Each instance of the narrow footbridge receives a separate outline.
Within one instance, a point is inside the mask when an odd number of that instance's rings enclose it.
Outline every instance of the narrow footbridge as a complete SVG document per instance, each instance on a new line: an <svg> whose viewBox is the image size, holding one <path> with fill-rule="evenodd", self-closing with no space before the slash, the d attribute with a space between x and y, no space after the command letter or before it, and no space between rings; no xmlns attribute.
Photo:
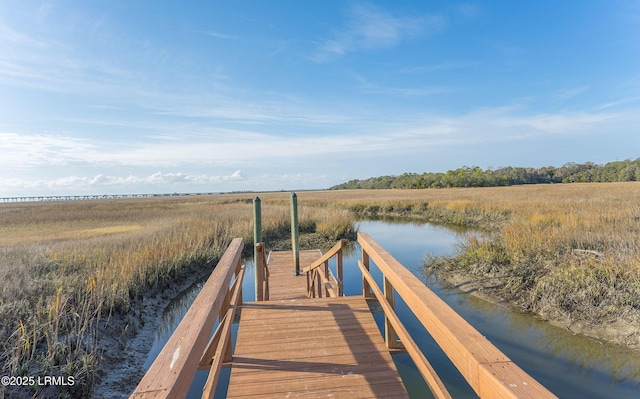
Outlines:
<svg viewBox="0 0 640 399"><path fill-rule="evenodd" d="M132 394L130 398L185 398L197 370L208 370L208 378L202 392L202 398L213 398L218 382L221 368L232 367L226 398L408 398L407 393L391 356L396 353L408 353L436 398L451 398L450 394L395 312L394 297L399 296L438 344L480 398L556 398L553 394L521 369L455 312L368 235L360 232L357 239L363 254L358 264L362 274L362 295L344 296L342 251L348 241L343 239L324 255L319 250L270 252L267 262L264 244L256 244L256 302L242 302L242 283L246 268L241 264L242 238L233 240L180 324ZM384 331L380 332L370 311L369 302L377 301L385 316ZM370 273L370 267L376 267L383 275L380 287ZM237 337L232 334L232 324L239 318ZM329 261L335 257L335 274L330 270Z"/></svg>

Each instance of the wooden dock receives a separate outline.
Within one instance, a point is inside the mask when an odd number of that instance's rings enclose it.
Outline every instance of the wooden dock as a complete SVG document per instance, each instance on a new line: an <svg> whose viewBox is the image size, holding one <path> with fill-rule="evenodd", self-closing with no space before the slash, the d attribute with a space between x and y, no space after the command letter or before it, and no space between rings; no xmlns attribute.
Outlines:
<svg viewBox="0 0 640 399"><path fill-rule="evenodd" d="M248 303L243 304L227 398L307 398L320 397L343 398L408 398L407 393L364 297L345 297L308 299L307 294L307 280L305 275L294 276L293 251L273 251L269 255L267 268L269 272L269 301ZM306 267L319 259L323 254L318 250L300 250L300 266Z"/></svg>
<svg viewBox="0 0 640 399"><path fill-rule="evenodd" d="M297 299L307 298L306 278L304 275L294 276L293 255L292 251L274 251L269 254L268 262L269 278L270 300L287 299L299 298ZM303 267L308 265L319 259L322 255L321 250L303 250L299 252L300 256L300 263Z"/></svg>
<svg viewBox="0 0 640 399"><path fill-rule="evenodd" d="M213 398L222 367L231 367L227 398L408 398L407 393L392 358L392 353L407 352L436 399L450 399L451 395L396 313L394 304L396 296L401 298L459 371L480 398L531 399L557 398L506 356L455 312L368 235L360 232L357 238L363 253L358 265L362 275L362 295L346 297L343 289L342 250L347 241L342 239L325 255L318 250L300 252L300 274L296 277L292 252L271 252L267 263L263 243L256 244L256 302L243 303L241 290L245 267L241 265L242 239L234 239L178 327L138 385L130 398L185 398L197 370L209 370L209 376L202 393L202 398ZM369 309L368 301L377 301L384 313L384 331L380 331ZM233 350L231 328L238 309L242 310ZM382 286L371 276L370 269L374 264L382 274ZM328 261L336 256L336 275L331 274ZM213 329L216 318L218 327Z"/></svg>
<svg viewBox="0 0 640 399"><path fill-rule="evenodd" d="M293 299L251 303L243 305L227 398L314 398L318 397L341 398L409 398L383 339L366 302L361 296L317 299Z"/></svg>

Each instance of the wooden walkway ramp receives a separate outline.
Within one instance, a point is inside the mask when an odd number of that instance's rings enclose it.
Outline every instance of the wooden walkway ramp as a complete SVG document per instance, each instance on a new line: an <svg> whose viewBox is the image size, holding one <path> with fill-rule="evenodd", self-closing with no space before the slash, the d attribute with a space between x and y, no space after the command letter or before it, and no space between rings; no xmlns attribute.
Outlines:
<svg viewBox="0 0 640 399"><path fill-rule="evenodd" d="M280 299L307 298L306 280L305 276L294 276L293 255L292 251L274 251L269 254L268 264L269 278L269 300L275 300ZM307 266L320 258L322 254L320 250L303 250L299 252L301 266Z"/></svg>
<svg viewBox="0 0 640 399"><path fill-rule="evenodd" d="M342 398L408 398L406 391L366 301L363 297L307 298L307 280L305 275L294 276L293 251L275 251L270 253L267 266L269 273L269 301L243 303L227 398L312 398L319 397ZM318 250L300 251L300 266L305 267L319 260L323 254Z"/></svg>
<svg viewBox="0 0 640 399"><path fill-rule="evenodd" d="M343 291L342 250L348 241L342 240L324 255L317 251L300 251L300 275L296 277L292 252L272 252L267 263L263 243L256 244L256 302L242 301L242 284L245 268L241 263L242 239L234 239L183 319L132 394L130 398L186 398L197 370L209 370L208 378L202 391L202 398L212 398L217 389L221 367L231 367L227 398L407 398L408 395L390 354L404 351L409 355L436 399L451 399L451 395L394 310L396 298L401 299L439 346L481 399L551 399L556 397L500 351L369 236L360 232L357 239L363 254L357 265L362 275L362 295L346 297ZM384 331L380 331L370 311L367 301L376 301L384 313ZM236 311L242 309L234 349L232 327ZM376 267L382 276L382 285L370 273L370 267ZM335 277L329 267L329 260L336 257Z"/></svg>

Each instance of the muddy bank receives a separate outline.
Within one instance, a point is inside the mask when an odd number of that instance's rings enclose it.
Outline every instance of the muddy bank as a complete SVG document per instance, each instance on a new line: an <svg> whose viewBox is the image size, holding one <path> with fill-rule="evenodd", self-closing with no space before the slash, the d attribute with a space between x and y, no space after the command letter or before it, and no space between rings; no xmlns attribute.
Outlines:
<svg viewBox="0 0 640 399"><path fill-rule="evenodd" d="M99 343L102 358L91 398L96 399L109 399L128 398L145 373L144 364L151 349L164 312L172 300L197 282L207 277L212 271L217 259L199 267L193 266L179 278L167 287L133 300L129 312L124 315L112 316L110 320L101 327Z"/></svg>
<svg viewBox="0 0 640 399"><path fill-rule="evenodd" d="M603 342L640 351L640 322L630 317L626 320L620 319L598 325L582 321L572 320L570 316L561 314L558 310L549 308L533 315L542 319L554 325L565 329L574 334L578 334L593 338ZM503 298L500 294L500 288L506 284L507 277L501 276L495 276L481 277L455 270L431 270L430 274L449 287L456 289L497 305L521 312L528 313L522 305L516 301Z"/></svg>

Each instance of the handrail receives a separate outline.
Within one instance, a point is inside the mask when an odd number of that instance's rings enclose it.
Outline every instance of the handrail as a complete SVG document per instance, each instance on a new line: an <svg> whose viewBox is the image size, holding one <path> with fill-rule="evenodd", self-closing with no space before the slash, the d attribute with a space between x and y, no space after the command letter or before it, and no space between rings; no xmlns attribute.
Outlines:
<svg viewBox="0 0 640 399"><path fill-rule="evenodd" d="M224 354L224 360L230 358L231 344L231 331L230 326L233 321L229 311L235 312L236 307L241 305L241 280L244 274L241 259L243 239L237 238L232 241L184 317L132 394L129 398L182 398L186 396L204 353L211 353L208 343L216 320L219 316L222 326L214 336L218 335L217 344L222 341L222 348L214 352ZM235 275L234 290L230 289L230 284Z"/></svg>
<svg viewBox="0 0 640 399"><path fill-rule="evenodd" d="M203 389L202 399L213 399L219 378L223 362L231 362L232 356L231 332L233 323L242 289L241 286L245 270L243 265L231 289L231 295L230 306L224 316L220 315L220 323L205 352L199 363L201 367L208 367L209 371L209 375ZM220 338L224 338L221 345ZM222 330L219 334L217 330ZM219 338L216 340L216 334Z"/></svg>
<svg viewBox="0 0 640 399"><path fill-rule="evenodd" d="M384 294L380 289L372 276L361 261L358 261L358 265L363 273L363 277L368 281L373 292L384 312L386 320L392 325L393 332L388 330L388 323L385 332L385 337L388 349L405 349L412 359L417 368L427 383L436 398L450 399L451 395L425 356L421 351L411 336L402 323ZM396 341L399 337L400 342Z"/></svg>
<svg viewBox="0 0 640 399"><path fill-rule="evenodd" d="M321 298L323 294L328 297L336 297L344 295L343 280L343 273L342 250L350 241L346 239L341 239L325 254L308 266L302 269L302 272L306 274L307 282L307 297L315 297L317 296ZM333 256L337 256L336 277L331 273L328 262Z"/></svg>
<svg viewBox="0 0 640 399"><path fill-rule="evenodd" d="M363 271L363 296L371 297L371 288L380 301L385 312L387 345L393 345L399 335L404 335L403 328L394 318L393 305L394 290L402 299L468 382L480 398L523 398L539 399L557 397L525 372L492 344L376 242L367 233L358 233L358 242L362 248L363 260L360 264ZM369 273L369 260L373 260L384 276L385 293L382 294ZM410 348L416 344L407 340L405 336L403 343L410 355L418 347ZM438 388L431 385L427 377L425 379L435 395ZM423 373L421 367L430 368L428 364L419 366L419 370ZM417 366L421 360L412 356Z"/></svg>
<svg viewBox="0 0 640 399"><path fill-rule="evenodd" d="M346 246L350 241L346 239L341 239L326 253L317 260L308 266L302 269L302 273L307 273L316 268L322 265L327 261L340 252L344 246Z"/></svg>

